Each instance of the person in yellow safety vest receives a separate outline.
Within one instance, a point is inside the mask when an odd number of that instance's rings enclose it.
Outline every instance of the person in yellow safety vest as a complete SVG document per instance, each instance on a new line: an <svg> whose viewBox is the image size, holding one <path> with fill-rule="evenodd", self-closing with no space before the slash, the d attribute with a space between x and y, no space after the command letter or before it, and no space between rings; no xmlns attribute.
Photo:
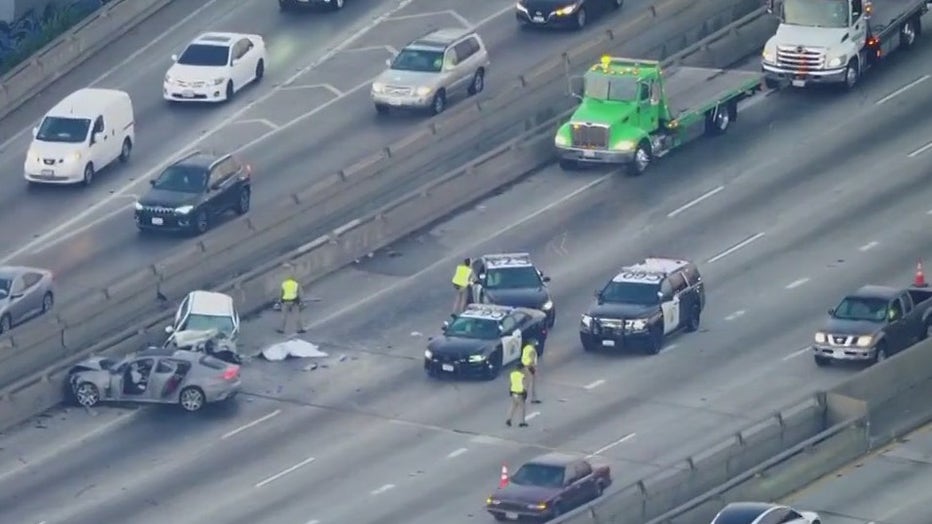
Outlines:
<svg viewBox="0 0 932 524"><path fill-rule="evenodd" d="M529 340L524 346L522 350L521 363L528 373L528 389L532 404L538 404L542 402L537 398L535 383L536 383L536 372L538 364L537 340Z"/></svg>
<svg viewBox="0 0 932 524"><path fill-rule="evenodd" d="M287 335L289 326L293 321L297 321L297 333L305 333L300 313L302 291L301 286L294 276L294 272L292 267L286 266L287 275L281 285L281 325L277 332Z"/></svg>
<svg viewBox="0 0 932 524"><path fill-rule="evenodd" d="M473 272L470 259L466 258L462 263L457 266L454 275L452 279L452 283L456 291L455 299L453 307L453 314L456 315L463 312L468 304L470 286L474 280Z"/></svg>
<svg viewBox="0 0 932 524"><path fill-rule="evenodd" d="M519 363L516 368L509 375L510 386L509 393L512 401L506 424L508 426L512 426L512 420L520 411L520 420L519 427L527 427L526 418L526 403L527 397L526 380L527 376L524 370L523 364Z"/></svg>

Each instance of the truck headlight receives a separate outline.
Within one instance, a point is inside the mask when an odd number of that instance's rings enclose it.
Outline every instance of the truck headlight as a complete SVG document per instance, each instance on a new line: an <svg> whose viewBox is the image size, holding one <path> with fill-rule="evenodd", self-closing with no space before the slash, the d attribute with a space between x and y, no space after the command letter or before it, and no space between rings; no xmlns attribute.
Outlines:
<svg viewBox="0 0 932 524"><path fill-rule="evenodd" d="M617 142L613 145L613 149L617 150L626 151L630 151L634 150L637 145L635 141L631 140L622 140Z"/></svg>
<svg viewBox="0 0 932 524"><path fill-rule="evenodd" d="M486 360L486 357L483 355L470 355L467 360L471 363L477 363L482 362Z"/></svg>
<svg viewBox="0 0 932 524"><path fill-rule="evenodd" d="M839 56L830 58L827 62L827 67L832 68L840 67L846 63L846 56L843 55Z"/></svg>
<svg viewBox="0 0 932 524"><path fill-rule="evenodd" d="M433 354L432 354L431 350L427 349L426 351L425 349L424 355L425 359L432 359Z"/></svg>
<svg viewBox="0 0 932 524"><path fill-rule="evenodd" d="M541 306L541 310L545 311L549 311L553 308L553 304L552 300L548 300Z"/></svg>
<svg viewBox="0 0 932 524"><path fill-rule="evenodd" d="M186 214L190 213L193 209L193 206L189 205L185 205L185 206L176 207L174 211L179 214Z"/></svg>
<svg viewBox="0 0 932 524"><path fill-rule="evenodd" d="M776 62L776 53L774 48L765 48L762 53L762 57L765 62L774 63Z"/></svg>
<svg viewBox="0 0 932 524"><path fill-rule="evenodd" d="M383 92L385 88L385 84L377 82L376 82L372 84L372 92L375 93L381 93Z"/></svg>
<svg viewBox="0 0 932 524"><path fill-rule="evenodd" d="M588 315L585 314L581 316L581 326L587 330L591 328L592 322L592 317Z"/></svg>
<svg viewBox="0 0 932 524"><path fill-rule="evenodd" d="M816 332L814 337L814 341L821 344L826 342L826 334L822 332Z"/></svg>
<svg viewBox="0 0 932 524"><path fill-rule="evenodd" d="M433 90L431 87L422 86L416 88L415 92L417 96L426 96L430 94Z"/></svg>
<svg viewBox="0 0 932 524"><path fill-rule="evenodd" d="M857 339L856 344L858 347L867 348L873 346L874 338L871 336L859 336Z"/></svg>
<svg viewBox="0 0 932 524"><path fill-rule="evenodd" d="M626 329L637 331L644 330L647 325L647 319L635 319L633 320L626 320L625 325Z"/></svg>
<svg viewBox="0 0 932 524"><path fill-rule="evenodd" d="M555 145L559 147L568 145L568 139L562 134L558 133L555 137L554 140Z"/></svg>
<svg viewBox="0 0 932 524"><path fill-rule="evenodd" d="M143 205L137 201L134 205L136 211L140 211L143 210Z"/></svg>

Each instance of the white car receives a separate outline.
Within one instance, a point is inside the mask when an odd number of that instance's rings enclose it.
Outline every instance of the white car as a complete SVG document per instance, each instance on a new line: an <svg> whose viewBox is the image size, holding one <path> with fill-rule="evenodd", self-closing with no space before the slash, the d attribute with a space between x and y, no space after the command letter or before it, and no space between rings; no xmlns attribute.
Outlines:
<svg viewBox="0 0 932 524"><path fill-rule="evenodd" d="M172 335L185 332L204 331L214 330L224 335L226 339L236 341L241 323L232 298L227 294L198 290L189 293L182 301L178 308L172 325L165 328L166 332Z"/></svg>
<svg viewBox="0 0 932 524"><path fill-rule="evenodd" d="M163 86L163 96L166 100L176 102L222 102L230 100L241 89L254 81L260 81L264 76L266 60L266 47L263 39L260 35L249 34L213 32L203 34L190 43L181 54L171 56L174 63L166 73Z"/></svg>
<svg viewBox="0 0 932 524"><path fill-rule="evenodd" d="M806 511L799 511L784 505L761 502L733 502L724 507L713 519L712 524L812 524L821 524L821 519L817 513Z"/></svg>

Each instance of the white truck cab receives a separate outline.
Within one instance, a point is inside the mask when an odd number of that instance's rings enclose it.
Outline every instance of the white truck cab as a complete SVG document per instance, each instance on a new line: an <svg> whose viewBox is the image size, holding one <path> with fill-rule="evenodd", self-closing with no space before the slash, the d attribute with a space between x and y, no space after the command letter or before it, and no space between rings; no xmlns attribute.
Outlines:
<svg viewBox="0 0 932 524"><path fill-rule="evenodd" d="M849 89L856 85L862 73L896 49L912 46L921 31L921 17L928 9L930 2L926 0L880 0L877 6L868 0L768 0L768 10L779 17L781 22L775 35L768 40L763 50L762 67L768 87L775 88L788 83L795 87L805 87L812 84L839 84Z"/></svg>
<svg viewBox="0 0 932 524"><path fill-rule="evenodd" d="M135 140L134 113L130 97L126 92L112 89L86 88L72 93L59 102L44 116L33 130L33 138L24 163L24 175L27 182L41 184L90 184L96 173L117 160L128 162Z"/></svg>

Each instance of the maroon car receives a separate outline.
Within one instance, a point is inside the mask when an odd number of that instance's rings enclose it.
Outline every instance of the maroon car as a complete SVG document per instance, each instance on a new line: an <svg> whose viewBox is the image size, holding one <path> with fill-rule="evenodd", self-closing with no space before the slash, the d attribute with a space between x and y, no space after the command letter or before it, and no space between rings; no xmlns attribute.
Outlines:
<svg viewBox="0 0 932 524"><path fill-rule="evenodd" d="M488 498L486 503L487 511L500 521L529 519L540 521L547 521L599 497L612 482L609 466L593 466L588 460L572 455L560 453L549 453L526 463L513 474L506 485L498 490Z"/></svg>

